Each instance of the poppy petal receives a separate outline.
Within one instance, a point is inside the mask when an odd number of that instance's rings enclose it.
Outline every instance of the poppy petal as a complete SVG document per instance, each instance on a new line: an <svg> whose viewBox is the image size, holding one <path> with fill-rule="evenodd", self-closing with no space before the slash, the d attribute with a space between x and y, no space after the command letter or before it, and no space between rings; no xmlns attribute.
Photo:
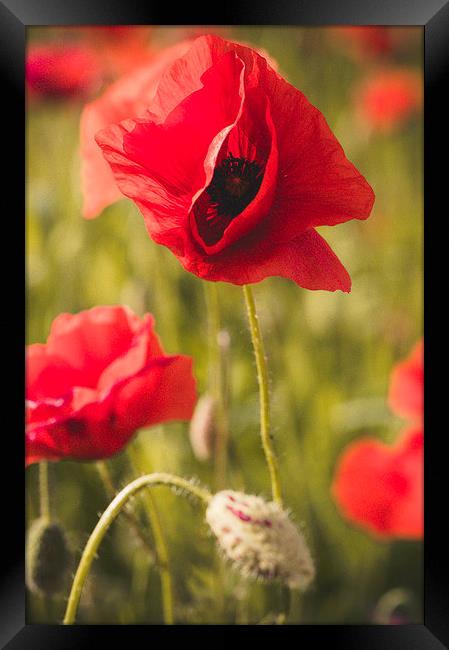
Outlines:
<svg viewBox="0 0 449 650"><path fill-rule="evenodd" d="M396 365L392 373L389 392L389 403L392 410L400 416L410 418L422 418L424 407L424 344L422 338L416 345L409 357L404 361Z"/></svg>
<svg viewBox="0 0 449 650"><path fill-rule="evenodd" d="M367 439L354 442L345 449L339 461L332 488L334 498L345 517L377 536L386 537L421 538L423 533L422 493L423 479L423 434L421 429L406 430L394 446L389 446L376 440Z"/></svg>
<svg viewBox="0 0 449 650"><path fill-rule="evenodd" d="M189 95L160 123L150 120L128 121L101 131L96 138L112 168L121 191L127 196L134 199L142 211L151 235L168 229L175 237L178 230L180 239L179 247L182 248L182 227L187 216L193 195L212 179L213 163L223 141L239 116L243 99L243 62L231 51L201 76L202 87ZM211 151L215 151L215 157L209 155ZM205 113L204 106L210 109Z"/></svg>
<svg viewBox="0 0 449 650"><path fill-rule="evenodd" d="M208 263L201 257L193 261L193 267L185 266L201 278L216 281L224 281L239 285L259 282L269 276L279 276L291 279L301 286L308 289L333 291L338 290L349 292L351 288L350 278L346 270L326 242L315 230L311 229L288 243L271 246L260 244L249 247L243 252L237 245L232 251L228 250L225 262L218 259ZM187 264L192 264L192 259L188 258ZM245 263L242 265L242 255Z"/></svg>
<svg viewBox="0 0 449 650"><path fill-rule="evenodd" d="M141 326L141 321L128 309L121 306L115 307L96 307L90 310L76 314L62 314L55 319L52 325L46 348L49 354L57 357L82 375L82 381L81 385L95 387L99 377L105 368L115 359L127 351L135 334Z"/></svg>
<svg viewBox="0 0 449 650"><path fill-rule="evenodd" d="M83 215L87 218L95 218L105 207L124 197L117 185L110 167L105 160L99 147L95 140L95 134L111 124L118 123L129 118L137 117L144 114L154 97L158 83L164 71L173 61L186 52L190 45L190 41L184 41L164 50L144 65L138 67L119 79L99 98L85 106L81 115L80 130L81 177L83 197Z"/></svg>

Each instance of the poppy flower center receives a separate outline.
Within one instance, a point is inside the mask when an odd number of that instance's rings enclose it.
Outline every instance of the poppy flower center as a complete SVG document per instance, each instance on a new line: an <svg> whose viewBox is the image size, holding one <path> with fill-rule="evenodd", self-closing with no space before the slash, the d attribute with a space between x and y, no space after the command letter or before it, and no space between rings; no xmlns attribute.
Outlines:
<svg viewBox="0 0 449 650"><path fill-rule="evenodd" d="M243 157L236 157L230 152L215 169L213 177L209 185L200 196L193 207L193 211L199 234L207 245L213 245L221 239L224 231L231 221L242 212L255 197L260 187L263 177L263 169L254 161L250 161Z"/></svg>

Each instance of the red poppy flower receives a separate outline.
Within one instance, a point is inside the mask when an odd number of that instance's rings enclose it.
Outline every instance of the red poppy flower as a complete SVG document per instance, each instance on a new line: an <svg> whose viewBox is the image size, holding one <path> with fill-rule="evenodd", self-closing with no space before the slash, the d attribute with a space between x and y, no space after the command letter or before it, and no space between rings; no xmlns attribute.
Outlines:
<svg viewBox="0 0 449 650"><path fill-rule="evenodd" d="M82 112L80 128L81 154L82 164L81 168L82 188L84 200L83 213L86 218L96 217L105 207L124 197L118 188L110 168L106 162L94 138L97 132L107 126L125 119L143 114L154 97L160 77L169 64L184 53L189 47L189 42L182 42L164 51L138 67L117 81L96 100L86 105Z"/></svg>
<svg viewBox="0 0 449 650"><path fill-rule="evenodd" d="M101 68L97 57L92 50L83 45L42 44L30 47L27 54L26 67L26 78L32 96L41 96L59 98L67 98L83 96L91 92L99 85L101 76Z"/></svg>
<svg viewBox="0 0 449 650"><path fill-rule="evenodd" d="M389 403L392 410L400 416L406 418L416 420L422 419L424 408L424 343L422 338L415 346L408 358L404 361L396 365L393 371L390 383L389 398Z"/></svg>
<svg viewBox="0 0 449 650"><path fill-rule="evenodd" d="M135 201L143 213L148 231L153 240L170 248L187 270L204 279L239 284L252 283L274 275L286 277L309 289L350 290L349 274L314 227L334 225L352 218L366 219L369 215L375 198L370 186L350 162L319 111L297 90L276 73L262 56L251 48L208 35L196 39L190 49L163 73L154 99L144 117L124 121L103 130L96 137L123 193Z"/></svg>
<svg viewBox="0 0 449 650"><path fill-rule="evenodd" d="M332 488L332 493L344 516L369 532L377 536L419 539L423 537L423 430L419 427L406 430L395 444L390 446L376 440L370 439L361 440L349 445L340 458Z"/></svg>
<svg viewBox="0 0 449 650"><path fill-rule="evenodd" d="M390 131L404 123L421 109L422 101L422 78L420 74L413 70L393 69L379 72L366 80L358 92L357 103L361 118L374 128L383 131Z"/></svg>
<svg viewBox="0 0 449 650"><path fill-rule="evenodd" d="M161 422L190 419L196 399L195 381L192 375L192 362L190 357L165 354L153 329L154 321L150 313L139 319L129 308L120 306L96 307L76 314L62 314L53 322L47 343L30 345L27 349L27 374L26 389L27 411L26 438L26 463L30 464L43 459L56 460L67 458L78 459L97 459L110 456L121 450L137 429Z"/></svg>

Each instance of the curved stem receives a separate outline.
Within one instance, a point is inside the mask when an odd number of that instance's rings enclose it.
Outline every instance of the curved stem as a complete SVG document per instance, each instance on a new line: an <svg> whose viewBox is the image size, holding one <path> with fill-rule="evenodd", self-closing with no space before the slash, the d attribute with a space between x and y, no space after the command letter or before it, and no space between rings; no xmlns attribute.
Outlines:
<svg viewBox="0 0 449 650"><path fill-rule="evenodd" d="M278 465L273 443L273 439L270 433L270 415L269 388L267 364L262 335L260 329L253 294L250 285L244 285L243 290L245 298L252 341L256 362L260 401L260 431L263 448L270 475L273 499L282 507L282 501L281 488Z"/></svg>
<svg viewBox="0 0 449 650"><path fill-rule="evenodd" d="M157 561L151 541L143 532L137 517L131 512L127 510L123 510L123 515L127 520L129 524L138 538L145 547L150 556L152 562L157 566ZM96 466L107 495L111 501L117 493L108 467L106 461L97 461Z"/></svg>
<svg viewBox="0 0 449 650"><path fill-rule="evenodd" d="M173 589L168 548L163 531L162 525L157 506L153 497L150 491L146 491L144 495L146 512L153 533L161 581L161 587L164 623L170 625L174 623L173 599ZM139 465L138 455L133 444L129 444L127 449L128 455L134 470L137 474L141 473Z"/></svg>
<svg viewBox="0 0 449 650"><path fill-rule="evenodd" d="M208 325L209 371L209 390L216 403L216 419L215 426L216 430L215 449L215 490L223 489L226 484L228 452L228 426L226 416L226 390L224 374L224 361L223 346L220 342L221 330L220 308L216 283L210 282L203 282L205 293Z"/></svg>
<svg viewBox="0 0 449 650"><path fill-rule="evenodd" d="M74 578L63 623L66 625L74 623L82 590L94 559L100 545L107 531L126 503L143 488L164 485L181 489L198 498L206 504L210 501L211 495L207 490L191 483L187 480L177 476L164 473L155 473L148 475L142 476L128 484L112 501L102 515L90 536L84 550Z"/></svg>
<svg viewBox="0 0 449 650"><path fill-rule="evenodd" d="M50 520L50 507L49 484L49 470L47 461L41 461L39 464L39 489L40 509L40 513L41 517Z"/></svg>

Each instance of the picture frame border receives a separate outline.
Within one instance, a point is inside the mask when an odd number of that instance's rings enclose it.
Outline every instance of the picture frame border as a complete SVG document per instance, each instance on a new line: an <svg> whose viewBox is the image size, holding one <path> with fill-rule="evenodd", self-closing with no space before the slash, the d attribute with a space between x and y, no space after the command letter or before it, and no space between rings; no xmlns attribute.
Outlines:
<svg viewBox="0 0 449 650"><path fill-rule="evenodd" d="M4 430L8 447L5 457L7 481L3 499L2 554L2 581L0 587L0 640L8 650L105 647L130 643L185 642L192 633L206 645L223 646L238 635L239 643L255 644L258 634L263 634L264 642L278 642L279 635L292 634L298 644L324 644L344 650L435 650L449 647L449 558L447 537L442 530L442 505L447 513L448 481L447 456L444 452L444 434L433 407L442 391L428 363L441 354L437 347L441 342L434 323L425 341L426 370L425 383L425 428L429 433L425 448L424 624L420 625L306 625L284 626L150 626L136 626L104 625L25 625L24 520L25 497L23 468L24 440L20 434L23 418L25 324L25 228L20 216L25 214L25 47L27 27L50 25L274 25L320 26L345 25L421 26L424 31L424 212L426 216L424 227L425 331L433 307L428 308L428 279L439 277L445 252L441 241L441 254L435 253L435 225L442 217L441 206L447 206L448 172L438 161L439 154L448 155L444 140L448 114L447 84L449 67L449 0L407 0L347 1L317 0L227 3L219 13L186 5L179 11L159 3L149 7L149 2L109 0L63 3L59 0L0 0L0 75L3 89L4 149L8 154L9 172L3 193L6 205L4 219L13 223L5 240L13 253L3 272L6 315L2 320L3 334L9 356L7 406L4 410Z"/></svg>

